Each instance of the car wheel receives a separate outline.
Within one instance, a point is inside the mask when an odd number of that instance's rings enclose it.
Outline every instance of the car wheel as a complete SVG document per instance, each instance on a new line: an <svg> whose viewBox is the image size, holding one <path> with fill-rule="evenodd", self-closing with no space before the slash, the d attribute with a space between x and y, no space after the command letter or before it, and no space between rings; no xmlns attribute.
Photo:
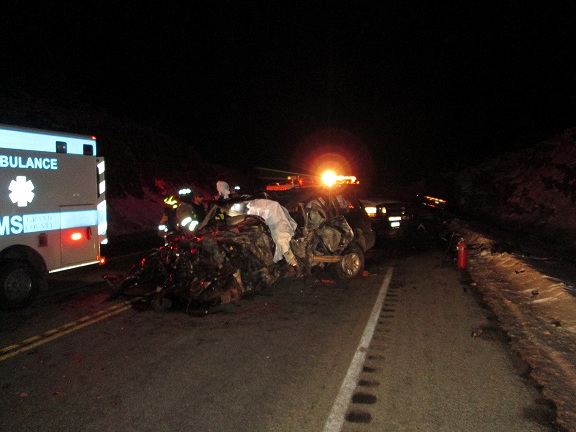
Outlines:
<svg viewBox="0 0 576 432"><path fill-rule="evenodd" d="M35 272L25 263L11 262L3 266L0 275L0 307L5 310L9 310L18 309L27 306L34 298L38 291L39 285L39 279Z"/></svg>
<svg viewBox="0 0 576 432"><path fill-rule="evenodd" d="M357 243L352 243L343 254L341 260L335 265L336 275L337 276L343 279L350 279L359 276L364 271L365 259L363 251Z"/></svg>

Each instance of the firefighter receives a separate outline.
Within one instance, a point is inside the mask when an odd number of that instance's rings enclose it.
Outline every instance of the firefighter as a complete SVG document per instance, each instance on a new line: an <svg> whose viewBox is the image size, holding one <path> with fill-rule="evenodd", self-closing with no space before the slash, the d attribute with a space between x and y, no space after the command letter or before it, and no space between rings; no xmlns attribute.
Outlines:
<svg viewBox="0 0 576 432"><path fill-rule="evenodd" d="M188 231L194 231L197 225L203 221L206 215L206 211L202 203L202 195L194 191L190 188L182 188L179 192L179 204L176 210L176 214L179 224L179 228Z"/></svg>
<svg viewBox="0 0 576 432"><path fill-rule="evenodd" d="M178 228L178 221L176 213L178 206L179 201L176 197L172 195L167 197L163 200L165 204L164 212L158 227L159 236L165 239L167 234L168 233L175 232Z"/></svg>
<svg viewBox="0 0 576 432"><path fill-rule="evenodd" d="M205 209L204 203L203 205L204 200L203 196L199 193L193 190L192 195L192 202L191 204L194 209L198 222L201 223L205 218L207 214L206 207Z"/></svg>
<svg viewBox="0 0 576 432"><path fill-rule="evenodd" d="M214 201L217 203L229 199L230 195L230 188L228 183L220 180L216 182L217 193L214 197ZM223 222L226 220L226 216L221 207L220 210L215 214L214 219L217 221Z"/></svg>

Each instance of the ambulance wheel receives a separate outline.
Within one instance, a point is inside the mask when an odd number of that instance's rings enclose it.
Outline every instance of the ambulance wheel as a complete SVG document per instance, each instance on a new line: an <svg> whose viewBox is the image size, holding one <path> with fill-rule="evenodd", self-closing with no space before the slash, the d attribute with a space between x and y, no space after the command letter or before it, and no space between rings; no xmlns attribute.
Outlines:
<svg viewBox="0 0 576 432"><path fill-rule="evenodd" d="M348 279L356 277L362 274L365 264L365 259L363 251L357 243L352 243L342 255L342 259L337 263L335 264L335 273L338 278L343 279Z"/></svg>
<svg viewBox="0 0 576 432"><path fill-rule="evenodd" d="M6 310L12 310L22 308L28 305L34 298L38 291L40 282L38 277L34 271L25 263L15 262L9 262L2 265L0 272L0 308Z"/></svg>

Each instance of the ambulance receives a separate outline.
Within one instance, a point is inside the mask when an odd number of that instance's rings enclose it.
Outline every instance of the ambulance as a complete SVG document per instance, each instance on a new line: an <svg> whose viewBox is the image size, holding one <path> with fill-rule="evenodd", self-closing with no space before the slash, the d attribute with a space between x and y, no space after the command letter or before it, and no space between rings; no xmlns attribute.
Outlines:
<svg viewBox="0 0 576 432"><path fill-rule="evenodd" d="M103 258L100 254L100 245L107 243L107 225L105 187L105 160L97 155L97 143L94 137L0 125L0 308L7 310L23 307L31 302L39 290L47 287L46 276L50 273L103 262Z"/></svg>

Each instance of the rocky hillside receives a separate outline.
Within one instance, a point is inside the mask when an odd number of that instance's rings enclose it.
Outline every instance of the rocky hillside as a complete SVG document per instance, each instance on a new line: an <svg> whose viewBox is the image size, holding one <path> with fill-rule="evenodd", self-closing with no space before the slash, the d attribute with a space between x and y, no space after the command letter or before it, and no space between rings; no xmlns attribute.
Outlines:
<svg viewBox="0 0 576 432"><path fill-rule="evenodd" d="M456 190L458 210L471 217L484 219L508 228L533 234L565 247L576 248L576 128L572 128L521 153L509 153L470 168L459 174Z"/></svg>

